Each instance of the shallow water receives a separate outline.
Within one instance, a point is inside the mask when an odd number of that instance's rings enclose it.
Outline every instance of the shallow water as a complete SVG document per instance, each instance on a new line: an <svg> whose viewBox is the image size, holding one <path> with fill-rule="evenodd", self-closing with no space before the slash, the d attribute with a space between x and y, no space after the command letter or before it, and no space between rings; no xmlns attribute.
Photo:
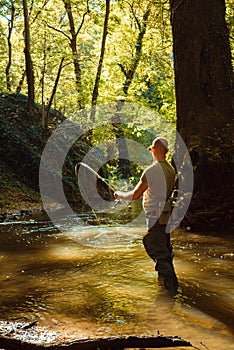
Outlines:
<svg viewBox="0 0 234 350"><path fill-rule="evenodd" d="M145 226L141 224L133 226L122 224L115 226L111 223L107 225L97 224L92 216L77 216L77 224L62 233L49 222L36 223L32 221L0 224L0 260L1 264L0 279L0 320L23 320L30 322L34 320L51 330L61 332L66 339L137 334L142 335L157 335L158 333L170 336L176 335L190 342L199 349L207 349L232 350L234 341L234 274L233 269L234 251L233 236L201 235L180 229L175 231L172 236L175 253L174 262L180 284L179 294L173 299L157 284L153 261L147 257L142 244L142 238L145 233ZM89 221L89 225L83 225L84 219Z"/></svg>

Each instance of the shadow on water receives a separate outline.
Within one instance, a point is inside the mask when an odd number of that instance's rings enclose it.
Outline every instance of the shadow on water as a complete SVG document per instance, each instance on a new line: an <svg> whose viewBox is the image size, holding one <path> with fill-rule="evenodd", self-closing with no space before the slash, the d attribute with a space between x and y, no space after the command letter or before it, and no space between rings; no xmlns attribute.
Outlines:
<svg viewBox="0 0 234 350"><path fill-rule="evenodd" d="M191 306L196 305L197 308L202 311L218 320L227 326L234 335L234 307L233 300L227 300L222 294L223 289L225 289L224 285L219 292L210 291L206 289L201 289L205 287L202 287L190 282L190 283L180 280L181 294L182 298L186 297L186 303Z"/></svg>
<svg viewBox="0 0 234 350"><path fill-rule="evenodd" d="M215 343L218 349L232 350L234 327L233 272L233 238L200 235L177 230L172 237L175 249L175 265L180 283L180 292L172 299L157 283L153 262L147 257L142 244L142 238L145 233L145 225L133 226L122 225L114 227L110 222L106 225L95 225L81 226L78 219L78 225L69 229L66 233L62 233L49 222L35 223L11 223L0 225L0 260L1 264L0 279L0 316L2 320L37 320L40 324L62 333L66 339L77 338L129 335L133 334L146 335L161 333L178 336L190 341L198 347L202 340L210 350ZM91 223L95 219L90 215L85 218Z"/></svg>

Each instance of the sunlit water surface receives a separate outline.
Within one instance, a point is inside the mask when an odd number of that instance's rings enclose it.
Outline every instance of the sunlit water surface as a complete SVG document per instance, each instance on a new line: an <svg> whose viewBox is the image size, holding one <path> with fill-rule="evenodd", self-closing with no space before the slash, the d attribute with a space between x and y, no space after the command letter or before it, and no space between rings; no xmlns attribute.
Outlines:
<svg viewBox="0 0 234 350"><path fill-rule="evenodd" d="M190 342L199 349L207 349L232 350L234 341L234 274L233 270L234 250L232 235L223 236L199 234L180 229L175 231L172 236L175 253L174 262L180 284L179 294L173 299L158 285L153 263L145 253L142 242L145 231L145 225L136 226L92 224L86 225L82 224L84 218L77 217L77 225L70 228L66 233L62 233L49 222L36 223L32 221L0 224L0 260L1 264L0 279L0 320L24 320L28 322L37 320L39 324L61 333L66 339L109 336L118 336L134 334L143 335L158 335L179 336Z"/></svg>

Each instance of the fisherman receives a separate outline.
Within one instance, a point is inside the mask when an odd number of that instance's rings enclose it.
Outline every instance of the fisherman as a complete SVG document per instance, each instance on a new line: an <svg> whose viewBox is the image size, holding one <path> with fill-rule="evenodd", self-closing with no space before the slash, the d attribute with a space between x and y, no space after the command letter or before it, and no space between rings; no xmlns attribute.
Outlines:
<svg viewBox="0 0 234 350"><path fill-rule="evenodd" d="M133 190L126 192L116 191L114 195L116 199L128 201L133 201L138 200L143 194L143 208L145 212L147 228L147 233L143 239L143 244L148 255L153 259L156 264L155 269L158 273L159 284L163 283L166 289L173 293L173 294L177 292L178 282L172 261L173 257L172 247L170 241L170 233L165 232L170 215L171 207L169 198L173 189L175 181L175 169L170 165L166 159L166 155L168 151L168 142L166 138L162 137L158 137L152 141L151 149L153 160L153 164L146 168L143 172L139 182Z"/></svg>

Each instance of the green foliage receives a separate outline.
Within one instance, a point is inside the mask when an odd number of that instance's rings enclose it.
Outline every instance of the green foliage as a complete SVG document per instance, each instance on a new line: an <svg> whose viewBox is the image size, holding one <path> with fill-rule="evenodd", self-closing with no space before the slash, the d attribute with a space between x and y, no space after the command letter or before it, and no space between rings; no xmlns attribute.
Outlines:
<svg viewBox="0 0 234 350"><path fill-rule="evenodd" d="M106 48L99 90L98 104L114 102L122 93L124 78L119 65L128 66L134 54L139 25L147 8L151 9L151 14L147 24L147 28L142 51L142 57L138 68L134 76L127 98L129 102L142 104L148 107L157 109L170 120L174 111L174 96L173 71L170 57L172 53L170 26L168 19L168 4L146 0L140 2L135 0L131 2L123 1L112 2ZM42 87L43 89L43 100L47 104L51 94L60 61L63 56L65 61L54 101L53 107L69 115L73 114L77 108L77 95L70 40L71 36L68 18L63 1L57 0L32 2L30 9L30 20L31 46L35 80L35 93L37 102L42 104ZM100 50L105 8L103 1L89 1L88 13L86 1L70 1L77 35L78 58L81 70L82 97L85 107L90 106ZM23 29L23 16L21 2L17 0L13 2L15 6L14 28L11 40L13 56L10 72L12 91L16 91L25 68ZM7 38L8 32L8 25L11 14L11 8L7 1L2 1L2 6L0 10L0 48L2 63L0 70L0 87L3 91L6 83L5 72L8 56ZM24 78L21 93L27 94L26 78Z"/></svg>
<svg viewBox="0 0 234 350"><path fill-rule="evenodd" d="M234 23L234 22L233 1L229 0L226 0L226 22L229 30L230 36L230 44L232 55L232 62L234 58Z"/></svg>
<svg viewBox="0 0 234 350"><path fill-rule="evenodd" d="M128 102L137 103L156 110L168 120L175 122L175 102L172 45L169 2L144 0L140 1L134 0L130 2L123 0L112 2L108 30L108 35L99 90L98 104L114 102L123 95L123 89L124 75L119 66L128 67L134 55L139 26L146 10L151 10L144 39L141 58L126 98ZM61 57L65 57L65 61L54 101L53 107L69 115L73 114L77 108L77 95L72 53L69 40L71 36L68 17L65 11L64 2L60 0L32 2L30 9L30 23L32 56L34 68L36 101L42 103L42 88L44 102L47 103L50 98ZM101 40L105 10L104 1L88 1L89 7L87 13L87 3L83 1L70 1L77 34L78 57L81 69L82 97L85 107L90 106L100 50ZM12 86L12 91L16 91L23 74L25 67L23 31L23 17L21 1L16 0L12 2L15 8L14 19L14 27L11 40L13 54L10 75ZM7 64L8 56L7 38L8 34L8 25L12 14L10 1L1 1L0 16L0 51L2 62L0 69L0 88L3 92L6 88L5 68ZM233 21L232 1L226 0L226 19L232 39L234 19ZM24 78L21 93L27 94L26 78ZM233 39L231 45L233 53ZM42 87L42 78L45 80ZM84 22L81 28L83 18Z"/></svg>

